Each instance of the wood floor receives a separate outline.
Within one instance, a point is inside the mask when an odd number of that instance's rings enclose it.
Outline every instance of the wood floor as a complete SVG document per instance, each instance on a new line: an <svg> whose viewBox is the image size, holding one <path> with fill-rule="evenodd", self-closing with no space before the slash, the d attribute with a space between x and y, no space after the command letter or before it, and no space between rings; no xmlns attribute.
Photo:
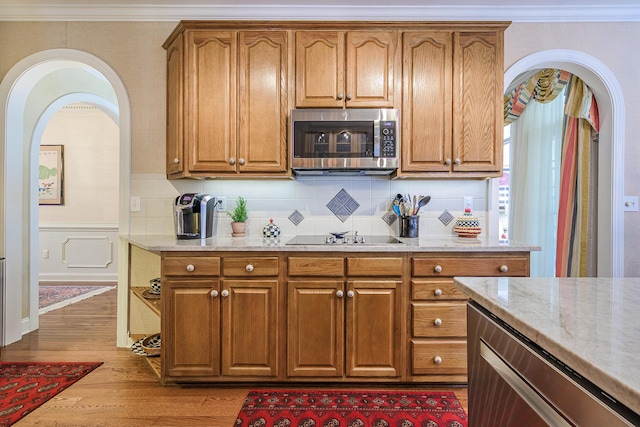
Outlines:
<svg viewBox="0 0 640 427"><path fill-rule="evenodd" d="M116 426L120 427L137 426L183 426L232 427L249 388L202 386L186 387L161 385L142 357L134 355L129 349L116 348L116 291L112 290L80 302L45 314L40 317L40 329L27 335L20 341L4 348L1 353L0 361L103 361L103 365L40 407L17 423L16 427L31 426ZM467 409L467 388L453 388L463 406ZM448 390L443 387L435 387L440 390Z"/></svg>

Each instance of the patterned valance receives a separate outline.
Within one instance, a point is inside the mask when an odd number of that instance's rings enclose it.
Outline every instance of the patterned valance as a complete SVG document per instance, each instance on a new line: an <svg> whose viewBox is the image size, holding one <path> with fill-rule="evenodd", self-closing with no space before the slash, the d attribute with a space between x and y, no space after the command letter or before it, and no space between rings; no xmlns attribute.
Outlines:
<svg viewBox="0 0 640 427"><path fill-rule="evenodd" d="M519 85L504 97L504 125L508 125L518 119L531 99L544 103L553 101L562 91L571 77L572 74L566 71L557 69L547 68L540 71L527 81Z"/></svg>

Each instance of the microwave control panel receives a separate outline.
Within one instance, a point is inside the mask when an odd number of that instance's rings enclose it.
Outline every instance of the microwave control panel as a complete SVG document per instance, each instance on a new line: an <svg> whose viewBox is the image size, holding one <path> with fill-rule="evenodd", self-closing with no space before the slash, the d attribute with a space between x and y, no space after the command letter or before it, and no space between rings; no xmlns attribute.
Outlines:
<svg viewBox="0 0 640 427"><path fill-rule="evenodd" d="M396 157L396 121L381 121L380 124L381 152L379 157L390 158Z"/></svg>

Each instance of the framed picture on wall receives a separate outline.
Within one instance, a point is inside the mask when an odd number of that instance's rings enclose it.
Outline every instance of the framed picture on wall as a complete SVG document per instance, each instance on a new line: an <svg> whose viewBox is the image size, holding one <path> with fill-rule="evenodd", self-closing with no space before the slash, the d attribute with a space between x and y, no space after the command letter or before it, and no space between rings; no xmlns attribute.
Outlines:
<svg viewBox="0 0 640 427"><path fill-rule="evenodd" d="M63 145L40 146L39 161L39 205L63 205Z"/></svg>

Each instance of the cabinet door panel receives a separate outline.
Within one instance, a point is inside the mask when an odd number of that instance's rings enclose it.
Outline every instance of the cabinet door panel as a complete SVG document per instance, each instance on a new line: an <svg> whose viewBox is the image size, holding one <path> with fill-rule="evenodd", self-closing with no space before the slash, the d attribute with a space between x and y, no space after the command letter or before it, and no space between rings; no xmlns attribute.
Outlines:
<svg viewBox="0 0 640 427"><path fill-rule="evenodd" d="M390 108L394 106L395 84L394 80L396 71L400 69L399 62L398 32L376 32L354 31L347 33L346 54L346 105L353 108L360 107L369 107Z"/></svg>
<svg viewBox="0 0 640 427"><path fill-rule="evenodd" d="M288 112L288 56L287 31L266 31L264 32L241 32L239 38L240 51L239 60L239 118L238 167L240 172L286 172L287 124L285 119Z"/></svg>
<svg viewBox="0 0 640 427"><path fill-rule="evenodd" d="M344 308L344 296L340 299L335 293L343 290L343 282L334 280L302 281L288 281L288 342L287 349L288 377L339 377L343 376Z"/></svg>
<svg viewBox="0 0 640 427"><path fill-rule="evenodd" d="M403 132L402 139L407 142L402 144L402 172L447 172L451 169L446 159L451 160L451 124L452 112L451 108L452 84L452 35L448 32L405 32L403 40L403 81L404 85L403 108Z"/></svg>
<svg viewBox="0 0 640 427"><path fill-rule="evenodd" d="M460 160L459 164L454 164L454 171L477 171L498 172L502 171L503 131L502 119L503 101L503 40L502 33L455 33L454 74L460 77L455 81L453 102L454 116L454 157Z"/></svg>
<svg viewBox="0 0 640 427"><path fill-rule="evenodd" d="M401 358L400 353L401 339L400 330L402 307L399 292L401 281L348 281L347 289L354 292L354 296L347 298L346 320L347 330L346 345L347 363L346 370L347 376L358 377L368 376L375 377L397 377L401 375Z"/></svg>
<svg viewBox="0 0 640 427"><path fill-rule="evenodd" d="M188 33L189 52L188 57L188 70L186 77L188 103L187 120L191 146L189 156L189 170L194 171L235 171L236 166L229 163L229 159L236 157L236 128L237 44L235 32L196 31Z"/></svg>
<svg viewBox="0 0 640 427"><path fill-rule="evenodd" d="M184 37L180 33L167 49L167 111L166 115L167 121L166 135L167 141L166 166L166 175L182 174L184 170L184 156L183 149L184 145L183 122L184 117L183 100L183 74L184 70L183 47L182 45Z"/></svg>
<svg viewBox="0 0 640 427"><path fill-rule="evenodd" d="M277 280L257 280L223 280L221 293L222 311L222 374L233 376L277 376L277 328L278 300L277 296L278 284ZM229 291L228 297L224 295L224 291Z"/></svg>
<svg viewBox="0 0 640 427"><path fill-rule="evenodd" d="M211 291L219 288L219 281L207 280L165 280L162 285L162 353L163 357L162 364L163 377L213 377L219 375L219 300L210 295Z"/></svg>
<svg viewBox="0 0 640 427"><path fill-rule="evenodd" d="M333 31L298 31L296 35L296 107L343 107L344 99L338 99L339 94L344 95L345 64L344 41L344 33Z"/></svg>

